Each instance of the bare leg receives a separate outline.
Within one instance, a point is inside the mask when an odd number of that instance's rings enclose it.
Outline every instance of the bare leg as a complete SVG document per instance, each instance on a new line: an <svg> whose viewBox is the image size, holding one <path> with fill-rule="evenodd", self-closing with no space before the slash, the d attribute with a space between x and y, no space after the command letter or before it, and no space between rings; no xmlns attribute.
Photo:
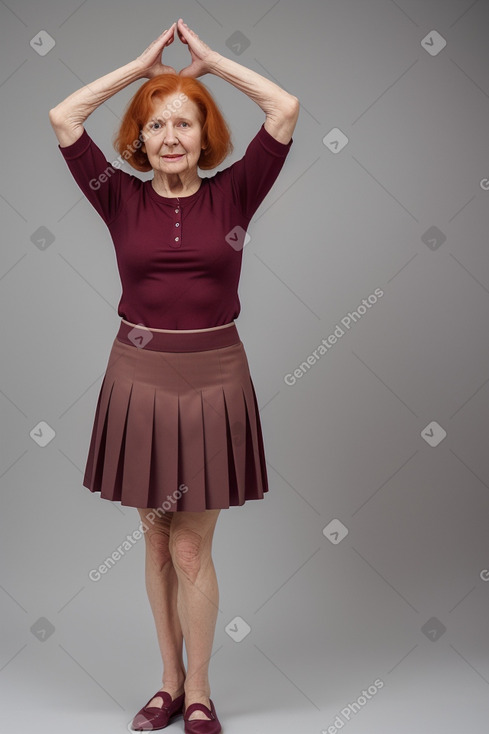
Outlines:
<svg viewBox="0 0 489 734"><path fill-rule="evenodd" d="M177 608L178 581L169 550L170 527L173 513L158 516L154 511L148 508L138 508L141 519L146 527L145 534L146 555L145 560L145 577L147 593L154 617L158 641L163 663L163 673L161 690L167 691L173 699L184 692L185 670L182 653L183 639ZM163 703L162 697L154 697L148 705L160 707Z"/></svg>
<svg viewBox="0 0 489 734"><path fill-rule="evenodd" d="M188 669L184 686L185 690L185 711L191 703L200 702L209 707L210 688L208 674L218 610L219 594L215 570L211 554L213 534L220 510L216 509L199 512L175 512L171 521L169 549L178 581L177 608L187 654ZM209 719L203 712L195 711L189 719Z"/></svg>

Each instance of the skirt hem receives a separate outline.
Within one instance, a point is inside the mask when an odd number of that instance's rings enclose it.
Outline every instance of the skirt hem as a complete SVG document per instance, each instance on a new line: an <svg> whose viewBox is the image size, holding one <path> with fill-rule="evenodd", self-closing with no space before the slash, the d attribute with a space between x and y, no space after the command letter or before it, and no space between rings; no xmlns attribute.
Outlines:
<svg viewBox="0 0 489 734"><path fill-rule="evenodd" d="M120 499L111 498L101 494L100 490L95 490L84 484L83 484L94 496L98 494L99 495L98 499L103 499L112 502L119 502L122 507L131 507L143 509L151 509L156 510L159 508L154 506L143 507L124 502ZM206 507L204 511L208 509L210 510L215 509L230 509L234 507L242 507L248 502L256 500L264 500L269 490L264 490L263 496L259 497L248 497L243 502L219 507ZM171 513L173 510L162 510L161 514ZM200 512L203 510L184 510L191 512Z"/></svg>

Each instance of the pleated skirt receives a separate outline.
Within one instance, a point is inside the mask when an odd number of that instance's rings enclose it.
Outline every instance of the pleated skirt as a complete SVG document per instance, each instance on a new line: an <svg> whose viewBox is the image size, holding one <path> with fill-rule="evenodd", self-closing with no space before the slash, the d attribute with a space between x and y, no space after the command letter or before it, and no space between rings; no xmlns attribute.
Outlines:
<svg viewBox="0 0 489 734"><path fill-rule="evenodd" d="M192 331L151 330L121 319L119 330L113 342L98 397L83 481L84 486L102 498L139 508L159 508L164 512L199 511L243 505L247 500L263 498L268 489L264 444L257 400L244 347L234 322L216 329Z"/></svg>

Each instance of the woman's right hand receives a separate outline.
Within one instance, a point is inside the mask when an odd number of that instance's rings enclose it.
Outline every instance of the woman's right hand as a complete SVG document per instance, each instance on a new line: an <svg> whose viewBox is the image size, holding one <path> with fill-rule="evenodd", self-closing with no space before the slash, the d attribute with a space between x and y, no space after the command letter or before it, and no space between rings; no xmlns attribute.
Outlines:
<svg viewBox="0 0 489 734"><path fill-rule="evenodd" d="M148 48L135 60L142 66L142 77L151 78L159 74L170 73L177 74L173 67L165 65L161 62L161 57L165 47L173 43L176 21L169 29L164 31L160 36L151 43Z"/></svg>

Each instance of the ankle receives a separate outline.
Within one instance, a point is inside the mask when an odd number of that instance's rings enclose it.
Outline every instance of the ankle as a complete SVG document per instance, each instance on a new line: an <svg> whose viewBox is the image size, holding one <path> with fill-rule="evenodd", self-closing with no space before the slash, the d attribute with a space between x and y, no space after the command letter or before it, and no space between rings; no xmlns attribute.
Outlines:
<svg viewBox="0 0 489 734"><path fill-rule="evenodd" d="M190 688L185 687L185 697L186 701L191 702L196 702L200 700L205 700L210 698L210 686L203 687L197 688L196 687Z"/></svg>
<svg viewBox="0 0 489 734"><path fill-rule="evenodd" d="M161 689L168 689L168 691L172 691L180 693L184 693L185 674L180 674L173 676L167 675L163 675Z"/></svg>

